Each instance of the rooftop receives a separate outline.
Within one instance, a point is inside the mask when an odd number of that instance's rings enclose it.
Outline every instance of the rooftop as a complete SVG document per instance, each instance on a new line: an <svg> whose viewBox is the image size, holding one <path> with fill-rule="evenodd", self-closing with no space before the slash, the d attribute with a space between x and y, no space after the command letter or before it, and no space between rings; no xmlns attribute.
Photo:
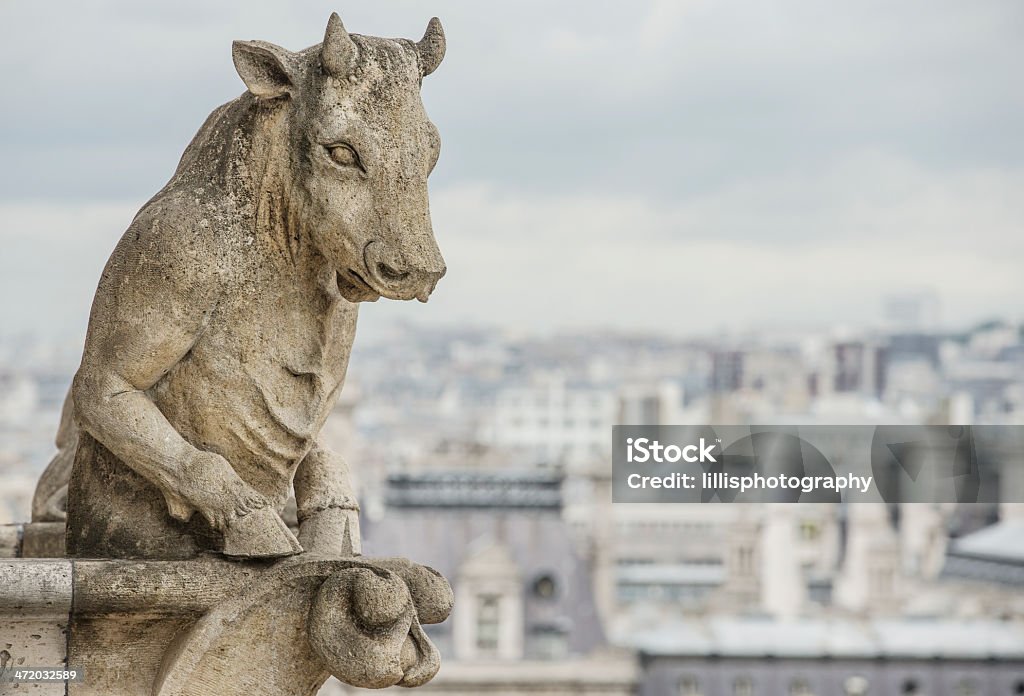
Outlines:
<svg viewBox="0 0 1024 696"><path fill-rule="evenodd" d="M526 508L559 511L562 504L562 476L559 474L532 472L474 472L398 474L387 477L387 505L391 508Z"/></svg>
<svg viewBox="0 0 1024 696"><path fill-rule="evenodd" d="M1012 520L997 523L962 537L951 544L950 555L967 556L994 561L999 561L1024 565L1024 520Z"/></svg>
<svg viewBox="0 0 1024 696"><path fill-rule="evenodd" d="M901 619L865 621L831 619L800 619L789 621L777 621L766 618L729 617L704 620L678 620L655 623L643 620L628 622L612 634L615 643L637 649L647 656L700 657L755 657L892 659L1001 659L1024 660L1024 625L985 620L969 621Z"/></svg>

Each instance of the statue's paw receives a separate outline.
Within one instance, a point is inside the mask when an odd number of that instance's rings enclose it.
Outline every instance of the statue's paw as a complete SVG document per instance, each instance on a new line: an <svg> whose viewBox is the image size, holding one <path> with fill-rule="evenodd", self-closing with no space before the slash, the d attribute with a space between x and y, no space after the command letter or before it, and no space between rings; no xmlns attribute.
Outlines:
<svg viewBox="0 0 1024 696"><path fill-rule="evenodd" d="M246 515L234 517L227 525L224 531L224 544L221 552L226 556L241 558L274 558L294 555L302 552L303 548L284 522L270 506L260 508Z"/></svg>
<svg viewBox="0 0 1024 696"><path fill-rule="evenodd" d="M181 465L180 477L175 486L164 490L164 495L171 515L180 520L186 520L197 510L213 529L225 533L232 524L268 507L268 501L236 473L226 459L213 452L197 450L190 459ZM253 524L268 525L269 518L265 516Z"/></svg>
<svg viewBox="0 0 1024 696"><path fill-rule="evenodd" d="M304 519L300 525L299 539L302 545L309 553L326 557L343 558L361 555L361 542L358 509L330 507L311 514Z"/></svg>

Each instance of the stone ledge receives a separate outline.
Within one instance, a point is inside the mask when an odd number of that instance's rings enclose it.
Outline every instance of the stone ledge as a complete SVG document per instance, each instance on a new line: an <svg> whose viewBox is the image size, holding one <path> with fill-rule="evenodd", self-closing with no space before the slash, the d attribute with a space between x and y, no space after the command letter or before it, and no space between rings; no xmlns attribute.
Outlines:
<svg viewBox="0 0 1024 696"><path fill-rule="evenodd" d="M67 633L73 597L71 560L30 560L12 559L0 561L0 671L8 671L22 667L37 667L56 668L66 665ZM0 693L31 694L38 696L63 696L66 690L63 683L8 684L0 683Z"/></svg>
<svg viewBox="0 0 1024 696"><path fill-rule="evenodd" d="M72 608L73 586L72 561L57 559L36 560L20 559L0 561L0 616L11 619L32 617L43 618L66 619Z"/></svg>
<svg viewBox="0 0 1024 696"><path fill-rule="evenodd" d="M84 669L85 681L66 685L69 696L280 696L313 694L330 674L358 686L416 685L427 681L436 673L440 658L419 623L444 621L452 606L452 592L447 583L437 572L403 559L329 558L305 554L277 562L234 562L211 556L189 561L147 561L67 559L10 559L0 562L0 627L5 637L0 658L7 667L70 667Z"/></svg>
<svg viewBox="0 0 1024 696"><path fill-rule="evenodd" d="M65 554L65 526L63 522L31 522L29 523L0 525L0 558L63 558Z"/></svg>

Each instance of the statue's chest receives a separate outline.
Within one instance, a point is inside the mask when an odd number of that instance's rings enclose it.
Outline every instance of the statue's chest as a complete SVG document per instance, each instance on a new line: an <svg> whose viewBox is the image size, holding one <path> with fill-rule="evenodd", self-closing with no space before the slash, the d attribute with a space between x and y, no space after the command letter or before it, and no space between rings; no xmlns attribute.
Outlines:
<svg viewBox="0 0 1024 696"><path fill-rule="evenodd" d="M295 285L267 290L264 300L252 315L253 326L258 332L254 345L260 346L264 355L296 370L308 372L331 372L340 361L347 360L354 330L355 306L344 301L336 291L332 294L321 287L296 281Z"/></svg>
<svg viewBox="0 0 1024 696"><path fill-rule="evenodd" d="M235 296L218 321L225 334L219 338L227 360L236 364L264 395L271 408L298 409L315 420L322 409L330 407L344 379L355 331L357 305L345 301L337 291L335 277L325 273L314 277L268 276L250 284Z"/></svg>

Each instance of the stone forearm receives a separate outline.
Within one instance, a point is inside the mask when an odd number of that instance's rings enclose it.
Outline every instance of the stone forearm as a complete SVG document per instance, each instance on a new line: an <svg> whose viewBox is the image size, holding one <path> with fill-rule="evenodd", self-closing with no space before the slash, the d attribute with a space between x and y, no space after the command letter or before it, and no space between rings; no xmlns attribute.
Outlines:
<svg viewBox="0 0 1024 696"><path fill-rule="evenodd" d="M110 376L98 377L80 374L75 377L73 393L77 408L77 415L83 428L110 450L117 457L153 483L164 489L174 489L179 482L178 466L199 451L184 439L167 420L148 396L122 379Z"/></svg>
<svg viewBox="0 0 1024 696"><path fill-rule="evenodd" d="M238 497L249 490L226 460L194 447L179 434L147 395L121 379L110 377L100 379L84 376L80 373L75 380L73 391L78 416L82 426L125 464L155 485L165 494L172 516L186 520L196 508L218 526L236 503ZM228 495L224 499L225 511L214 510L200 501L212 495Z"/></svg>

